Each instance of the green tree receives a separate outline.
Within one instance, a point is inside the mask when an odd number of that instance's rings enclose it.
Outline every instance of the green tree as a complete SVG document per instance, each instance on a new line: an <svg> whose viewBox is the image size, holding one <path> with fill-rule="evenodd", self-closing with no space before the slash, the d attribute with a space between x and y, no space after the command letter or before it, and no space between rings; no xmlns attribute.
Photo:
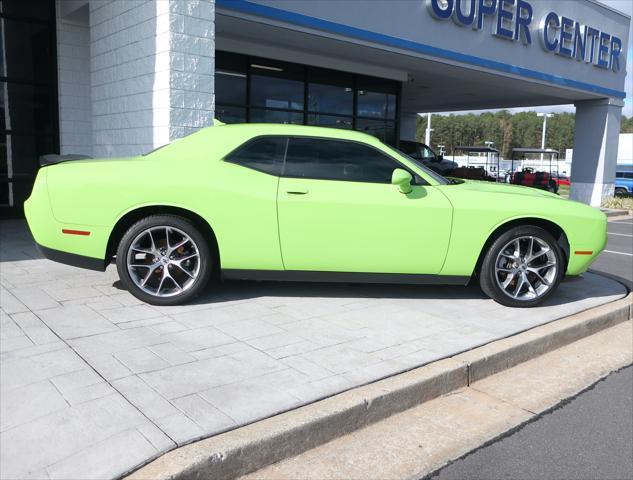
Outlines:
<svg viewBox="0 0 633 480"><path fill-rule="evenodd" d="M451 154L455 147L462 145L483 145L487 141L492 141L505 158L510 158L512 149L517 147L540 148L541 142L543 118L537 116L536 112L520 112L513 114L506 110L502 110L495 113L487 112L477 115L473 114L459 115L452 114L446 115L434 115L432 121L432 147L436 149L439 144L445 145L446 152ZM575 121L575 115L571 113L555 114L548 119L547 139L545 143L546 147L560 151L562 159L566 149L573 148ZM424 141L427 122L426 116L421 116L418 122L417 133L419 141ZM622 132L633 132L633 119L622 118Z"/></svg>

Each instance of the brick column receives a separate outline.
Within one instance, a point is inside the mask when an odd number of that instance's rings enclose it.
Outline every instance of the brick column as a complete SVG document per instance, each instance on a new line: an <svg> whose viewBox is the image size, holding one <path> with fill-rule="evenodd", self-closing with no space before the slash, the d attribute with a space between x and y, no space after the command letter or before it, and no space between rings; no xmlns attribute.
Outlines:
<svg viewBox="0 0 633 480"><path fill-rule="evenodd" d="M90 0L90 33L92 124L95 156L120 156L139 154L211 124L214 110L213 83L214 61L214 0L167 0L153 1Z"/></svg>

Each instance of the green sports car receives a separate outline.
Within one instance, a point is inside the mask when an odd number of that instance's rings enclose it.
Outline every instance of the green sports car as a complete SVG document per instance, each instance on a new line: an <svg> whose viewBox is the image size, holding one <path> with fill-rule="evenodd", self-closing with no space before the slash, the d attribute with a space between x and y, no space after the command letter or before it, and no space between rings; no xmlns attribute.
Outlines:
<svg viewBox="0 0 633 480"><path fill-rule="evenodd" d="M553 294L565 274L576 275L584 272L606 244L606 217L599 210L532 188L443 178L406 155L368 135L354 131L304 126L269 124L215 125L144 155L132 158L64 161L41 168L25 208L28 225L43 254L52 260L102 271L114 258L122 282L139 300L158 305L182 304L200 292L213 274L235 279L363 282L466 285L474 275L485 293L503 305L518 307L536 306Z"/></svg>

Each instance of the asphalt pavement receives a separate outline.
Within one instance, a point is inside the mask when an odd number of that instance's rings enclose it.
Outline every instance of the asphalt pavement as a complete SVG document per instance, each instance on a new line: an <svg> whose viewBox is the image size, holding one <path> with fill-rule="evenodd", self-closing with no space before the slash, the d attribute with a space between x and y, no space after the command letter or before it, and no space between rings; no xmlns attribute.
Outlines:
<svg viewBox="0 0 633 480"><path fill-rule="evenodd" d="M434 480L475 479L511 479L602 480L633 479L633 367L629 367L611 375L588 390L551 412L542 416L513 433L460 459L438 471L430 477ZM633 221L628 219L609 222L607 248L592 266L592 271L607 274L618 279L632 290L633 280Z"/></svg>
<svg viewBox="0 0 633 480"><path fill-rule="evenodd" d="M518 480L549 479L564 480L633 479L633 367L629 367L613 374L559 408L526 425L518 431L451 464L432 476L432 480L477 479L507 479Z"/></svg>
<svg viewBox="0 0 633 480"><path fill-rule="evenodd" d="M608 274L615 277L624 284L631 290L633 290L633 219L620 220L610 221L608 228L608 242L604 251L591 267L592 271Z"/></svg>

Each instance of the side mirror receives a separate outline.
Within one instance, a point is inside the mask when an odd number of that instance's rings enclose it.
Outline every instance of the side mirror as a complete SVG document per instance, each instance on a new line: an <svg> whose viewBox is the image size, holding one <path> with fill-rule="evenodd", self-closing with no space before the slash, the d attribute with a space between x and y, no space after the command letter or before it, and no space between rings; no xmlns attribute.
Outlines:
<svg viewBox="0 0 633 480"><path fill-rule="evenodd" d="M410 193L412 190L411 184L413 179L412 175L406 170L397 168L393 171L391 183L394 185L398 186L401 193L406 194Z"/></svg>

